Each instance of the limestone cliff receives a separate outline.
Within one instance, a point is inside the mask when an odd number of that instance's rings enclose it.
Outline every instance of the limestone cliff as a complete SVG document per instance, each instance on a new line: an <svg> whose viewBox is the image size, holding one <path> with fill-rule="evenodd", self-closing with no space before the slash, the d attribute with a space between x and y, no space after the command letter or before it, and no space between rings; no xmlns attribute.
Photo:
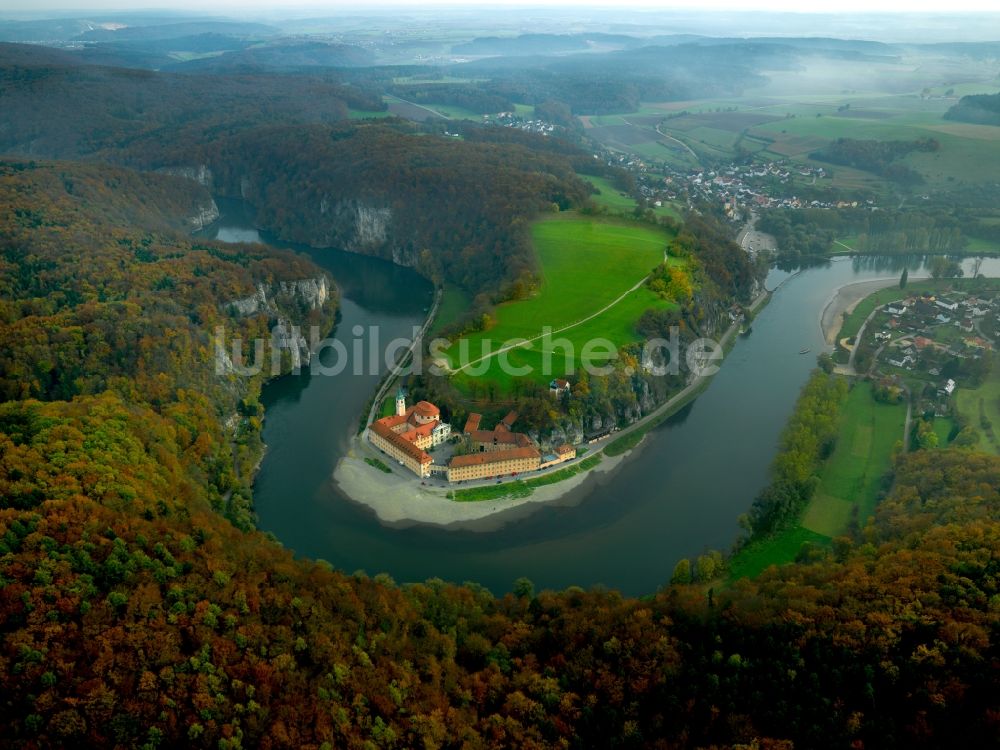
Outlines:
<svg viewBox="0 0 1000 750"><path fill-rule="evenodd" d="M312 354L306 335L305 320L311 312L324 310L332 300L333 295L326 277L321 275L313 278L279 281L269 284L259 283L252 295L229 301L226 305L230 313L238 317L246 317L254 315L266 315L269 321L272 349L287 353L287 369L297 370L302 366L310 363ZM226 347L216 347L216 369L220 374L227 375L236 371Z"/></svg>

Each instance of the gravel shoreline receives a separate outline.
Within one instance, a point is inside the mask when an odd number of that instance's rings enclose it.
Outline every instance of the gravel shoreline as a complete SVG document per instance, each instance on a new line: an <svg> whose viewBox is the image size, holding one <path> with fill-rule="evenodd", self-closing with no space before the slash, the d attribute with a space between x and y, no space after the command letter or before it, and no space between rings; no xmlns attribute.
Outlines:
<svg viewBox="0 0 1000 750"><path fill-rule="evenodd" d="M568 496L589 479L606 480L635 449L614 457L604 456L598 466L556 483L535 488L528 497L466 502L458 502L446 497L448 489L422 485L414 478L381 472L364 462L364 457L375 454L357 437L352 440L348 453L338 462L333 475L334 482L348 498L371 509L382 524L398 527L427 524L459 530L492 531L515 519L527 515L533 510L525 506L562 501L564 505L574 505L580 498Z"/></svg>
<svg viewBox="0 0 1000 750"><path fill-rule="evenodd" d="M642 450L645 439L633 448L616 457L603 454L604 443L594 449L594 453L602 452L602 461L593 468L558 482L536 488L526 497L464 502L457 502L446 497L449 488L422 485L412 476L403 476L394 470L387 474L365 463L365 457L380 457L360 436L354 436L346 455L336 464L332 479L344 495L352 501L370 508L382 524L402 528L419 524L432 525L455 530L494 531L512 521L530 515L538 504L569 506L577 504L585 494L577 491L588 481L603 484L633 455ZM701 386L695 381L645 417L641 422L623 430L619 437L668 409L679 399L685 400L689 390ZM723 344L733 339L740 326L734 323L722 336ZM765 291L752 303L751 310L755 313L770 296Z"/></svg>
<svg viewBox="0 0 1000 750"><path fill-rule="evenodd" d="M845 313L850 314L862 300L875 292L899 284L899 277L885 277L887 278L868 280L846 284L835 290L821 313L821 326L826 343L831 346L836 344L837 337L841 329Z"/></svg>

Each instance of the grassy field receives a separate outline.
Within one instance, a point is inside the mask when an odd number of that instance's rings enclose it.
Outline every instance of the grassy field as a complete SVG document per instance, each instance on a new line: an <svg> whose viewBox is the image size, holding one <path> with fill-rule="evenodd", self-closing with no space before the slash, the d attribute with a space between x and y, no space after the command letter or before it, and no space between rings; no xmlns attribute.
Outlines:
<svg viewBox="0 0 1000 750"><path fill-rule="evenodd" d="M636 201L630 196L620 191L607 178L585 175L580 176L601 192L591 197L595 204L614 210L632 210L636 205Z"/></svg>
<svg viewBox="0 0 1000 750"><path fill-rule="evenodd" d="M900 161L926 177L928 189L993 179L994 165L1000 161L1000 128L947 121L941 116L965 93L995 92L997 84L985 81L957 83L949 72L948 83L927 86L930 96L919 94L934 74L924 65L906 71L896 66L881 67L878 75L853 63L843 63L835 75L776 71L768 75L773 81L760 90L750 90L742 98L642 104L636 112L580 118L588 134L613 149L680 168L698 165L689 152L663 135L678 139L704 159L730 159L739 147L767 158L789 159L833 170L832 184L840 188L871 190L878 194L892 194L895 188L881 177L868 172L812 160L808 156L836 138L891 140L938 139L940 151L911 153ZM981 78L989 71L968 69L969 78ZM863 82L879 82L873 89Z"/></svg>
<svg viewBox="0 0 1000 750"><path fill-rule="evenodd" d="M961 388L956 389L957 406L960 412L983 435L977 449L1000 455L1000 368L1000 358L995 358L991 374L984 384L975 389Z"/></svg>
<svg viewBox="0 0 1000 750"><path fill-rule="evenodd" d="M601 336L618 346L638 339L633 324L647 308L670 305L642 286L627 294L662 260L671 235L657 228L606 217L590 217L568 213L543 219L533 225L532 234L542 273L542 286L532 298L498 306L495 323L490 330L466 336L444 351L454 369L460 361L469 362L496 351L507 341L518 338L531 339L541 335L547 325L554 331L576 324L571 330L553 334L553 344L562 339L569 341L575 350L570 365L577 366L582 360L582 347L588 341ZM516 378L501 369L500 357L493 357L453 375L454 384L468 393L488 382L509 393ZM545 357L547 341L539 340L526 347L511 350L504 355L512 366L531 366L537 374ZM564 349L556 349L551 375L535 374L537 380L565 373ZM590 320L585 319L621 298L616 304Z"/></svg>
<svg viewBox="0 0 1000 750"><path fill-rule="evenodd" d="M884 476L890 470L892 451L897 441L903 438L906 408L903 404L891 405L878 403L873 399L870 383L859 383L850 392L840 409L838 437L833 453L821 468L818 488L803 512L799 523L771 538L746 547L734 556L730 563L730 580L757 575L771 565L779 565L793 561L803 543L826 544L834 537L846 533L853 518L863 526L874 511Z"/></svg>
<svg viewBox="0 0 1000 750"><path fill-rule="evenodd" d="M636 207L637 203L635 199L617 189L610 181L605 178L586 175L578 175L583 179L596 187L601 192L591 196L595 204L602 206L612 212L618 213L631 211ZM653 213L658 216L668 216L679 221L683 218L680 209L675 205L668 203L658 207L653 207Z"/></svg>
<svg viewBox="0 0 1000 750"><path fill-rule="evenodd" d="M458 320L468 309L471 302L469 295L463 290L449 286L444 289L438 313L430 330L429 339L433 339L439 332Z"/></svg>
<svg viewBox="0 0 1000 750"><path fill-rule="evenodd" d="M892 450L897 441L902 440L907 408L902 404L889 405L874 401L870 383L859 383L851 391L841 411L839 436L835 449L823 468L819 487L803 514L801 526L811 531L831 537L845 532L854 512L859 523L863 525L874 510L884 476L890 470Z"/></svg>
<svg viewBox="0 0 1000 750"><path fill-rule="evenodd" d="M830 541L828 537L812 532L800 526L795 526L763 542L746 547L731 559L729 565L729 576L732 581L745 577L754 578L772 565L778 565L793 561L804 543L826 544Z"/></svg>

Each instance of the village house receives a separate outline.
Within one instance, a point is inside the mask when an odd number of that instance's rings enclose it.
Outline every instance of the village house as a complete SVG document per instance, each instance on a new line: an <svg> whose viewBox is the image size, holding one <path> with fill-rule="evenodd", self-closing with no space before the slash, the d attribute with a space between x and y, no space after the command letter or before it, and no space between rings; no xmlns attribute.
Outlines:
<svg viewBox="0 0 1000 750"><path fill-rule="evenodd" d="M570 389L570 384L567 380L559 378L551 380L549 386L550 394L556 397L560 396L564 393L569 393Z"/></svg>
<svg viewBox="0 0 1000 750"><path fill-rule="evenodd" d="M554 453L543 454L539 468L544 469L572 459L576 458L577 452L575 448L568 444L564 444L556 448Z"/></svg>

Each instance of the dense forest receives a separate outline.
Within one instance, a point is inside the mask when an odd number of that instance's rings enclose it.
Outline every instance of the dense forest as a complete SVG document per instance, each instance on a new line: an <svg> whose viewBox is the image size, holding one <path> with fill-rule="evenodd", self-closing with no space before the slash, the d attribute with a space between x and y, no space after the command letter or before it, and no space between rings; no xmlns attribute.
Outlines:
<svg viewBox="0 0 1000 750"><path fill-rule="evenodd" d="M775 570L727 589L675 585L645 599L627 599L606 590L534 593L526 580L500 600L471 584L456 586L435 580L399 587L385 577L341 574L320 563L298 560L261 534L241 532L208 509L170 419L109 394L64 402L19 402L0 407L0 482L5 500L0 516L0 672L5 686L3 746L103 744L226 747L710 747L986 747L996 742L996 576L1000 459L952 452L920 452L898 465L896 487L871 527L824 558Z"/></svg>
<svg viewBox="0 0 1000 750"><path fill-rule="evenodd" d="M22 154L0 160L0 677L0 747L427 748L885 748L991 747L1000 743L997 551L1000 547L1000 458L965 451L925 449L895 459L891 487L872 521L799 563L768 570L755 580L681 582L633 599L601 588L538 592L523 578L500 598L473 583L395 581L301 559L253 526L251 482L261 451L261 375L239 376L232 354L212 341L217 326L244 340L263 338L278 348L282 371L305 352L282 332L292 325L332 326L336 300L322 271L306 258L262 245L225 245L188 235L214 213L208 188L249 201L260 224L285 238L379 253L493 301L529 292L536 273L524 230L533 213L586 205L590 188L576 176L593 157L558 139L463 125L456 137L402 123L341 123L348 107L371 108L366 92L337 78L264 74L180 76L81 65L68 53L2 47L0 148ZM719 330L734 302L751 300L759 273L709 210L681 226L670 251L688 260L689 280L657 271L651 289L692 281L690 305L643 315L637 329L653 337L676 325L692 336ZM710 55L698 53L659 84L650 59L668 68L687 51L619 55L588 92L578 59L539 67L512 85L535 100L575 107L625 107L644 90L679 97ZM831 447L830 416L842 394L840 382L818 374L807 386L772 470L773 486L753 505L751 530L762 537L779 528L811 492L815 467ZM575 401L597 411L632 408L637 380L618 371L604 381L576 383ZM878 233L952 230L944 213L927 219L859 212L852 227ZM750 61L715 66L713 92L753 80ZM197 177L200 181L100 164L101 159ZM34 161L43 155L86 156L92 163Z"/></svg>
<svg viewBox="0 0 1000 750"><path fill-rule="evenodd" d="M331 294L319 299L314 290L327 282L318 268L303 258L257 245L235 246L193 241L179 232L210 197L192 181L94 165L0 161L0 400L68 401L101 398L95 404L117 403L121 409L155 410L172 432L179 454L199 477L203 497L245 528L251 524L249 487L261 447L259 435L261 408L257 400L262 377L241 377L233 372L227 354L218 355L211 337L218 325L244 340L271 338L277 323L331 327L333 311ZM263 293L271 303L237 311L231 303L257 298ZM278 352L283 368L289 368L293 351ZM227 372L220 378L216 365L220 356ZM18 505L12 487L3 496Z"/></svg>
<svg viewBox="0 0 1000 750"><path fill-rule="evenodd" d="M268 74L184 75L123 68L86 65L68 54L20 45L0 44L0 93L6 115L0 123L0 152L71 159L83 155L101 155L110 160L118 160L117 150L128 148L141 154L152 154L169 144L204 142L252 127L286 122L299 123L331 122L347 118L348 108L385 109L380 97L343 83L330 73L320 76Z"/></svg>
<svg viewBox="0 0 1000 750"><path fill-rule="evenodd" d="M493 301L525 294L535 283L534 259L527 236L527 219L539 212L581 206L590 196L590 187L573 173L573 162L556 147L549 150L490 140L487 135L462 139L428 136L411 124L397 122L258 129L178 154L174 159L207 165L215 192L245 199L253 207L257 223L284 239L319 246L334 246L385 257L416 268L433 281L448 281L475 294L484 293ZM577 160L581 153L571 149Z"/></svg>
<svg viewBox="0 0 1000 750"><path fill-rule="evenodd" d="M963 96L958 103L949 109L944 115L945 119L978 124L995 125L1000 125L1000 93L991 95L975 95Z"/></svg>

